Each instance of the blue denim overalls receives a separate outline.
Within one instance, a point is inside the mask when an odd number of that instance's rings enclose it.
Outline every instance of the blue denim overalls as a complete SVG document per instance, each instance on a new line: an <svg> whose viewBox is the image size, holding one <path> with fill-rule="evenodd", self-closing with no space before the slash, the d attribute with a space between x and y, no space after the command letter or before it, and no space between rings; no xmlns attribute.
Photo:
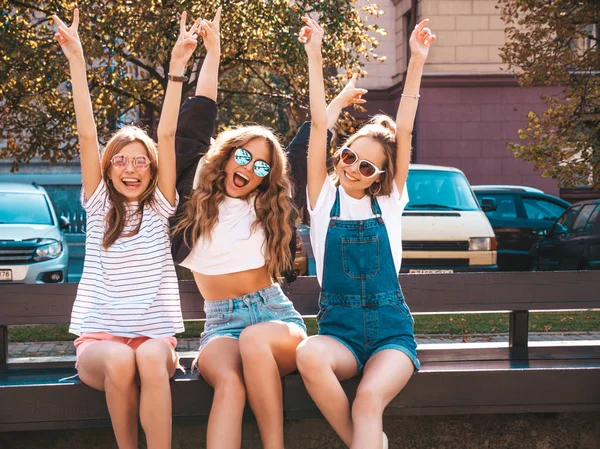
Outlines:
<svg viewBox="0 0 600 449"><path fill-rule="evenodd" d="M411 359L416 369L420 366L417 358L413 327L413 319L406 304L399 284L386 228L381 215L381 210L375 197L371 197L371 207L375 217L367 220L340 220L340 196L338 187L336 191L336 199L330 213L330 221L326 238L323 271L322 291L320 297L320 311L317 317L319 324L319 335L327 335L341 342L354 354L360 372L371 355L385 349L395 349L403 352Z"/></svg>

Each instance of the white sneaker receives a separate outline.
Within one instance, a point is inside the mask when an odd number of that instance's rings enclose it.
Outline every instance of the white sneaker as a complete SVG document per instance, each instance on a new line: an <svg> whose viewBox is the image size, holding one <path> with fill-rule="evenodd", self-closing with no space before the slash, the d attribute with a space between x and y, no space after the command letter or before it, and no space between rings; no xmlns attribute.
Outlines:
<svg viewBox="0 0 600 449"><path fill-rule="evenodd" d="M388 439L385 433L383 433L383 449L388 449L389 445L388 443Z"/></svg>

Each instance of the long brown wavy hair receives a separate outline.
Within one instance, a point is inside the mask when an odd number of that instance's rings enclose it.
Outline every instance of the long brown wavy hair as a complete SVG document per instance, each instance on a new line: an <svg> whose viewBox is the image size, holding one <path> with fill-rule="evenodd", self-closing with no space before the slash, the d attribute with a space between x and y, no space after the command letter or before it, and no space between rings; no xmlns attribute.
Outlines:
<svg viewBox="0 0 600 449"><path fill-rule="evenodd" d="M392 194L394 180L396 169L395 165L396 157L396 125L392 118L383 114L379 114L374 116L363 126L346 140L343 146L349 146L358 139L362 137L369 137L379 142L383 147L386 158L384 166L379 168L386 171L380 174L379 182L382 188L377 192L376 196L388 196ZM341 147L333 154L332 159L334 169L332 176L336 184L340 184L335 170L340 160L342 147ZM368 195L374 196L368 187L365 191Z"/></svg>
<svg viewBox="0 0 600 449"><path fill-rule="evenodd" d="M134 126L126 126L115 133L108 142L103 152L101 161L102 177L106 185L110 204L109 210L105 218L106 226L102 244L104 249L108 249L121 235L130 236L136 235L140 231L144 206L153 202L154 194L158 181L158 151L155 143L144 130ZM117 191L109 177L112 157L117 154L127 145L136 141L141 143L146 149L147 155L150 160L151 179L148 186L138 199L138 205L135 211L128 211L126 205L127 199ZM137 219L136 227L130 232L124 234L125 227L129 219Z"/></svg>
<svg viewBox="0 0 600 449"><path fill-rule="evenodd" d="M226 197L225 180L225 168L235 149L242 147L251 140L257 138L263 139L271 150L272 158L270 172L253 193L257 220L252 226L262 225L266 239L265 257L267 270L273 279L279 279L283 272L291 265L291 256L289 245L292 238L291 222L294 212L294 208L291 198L291 185L289 180L286 155L278 140L271 130L261 126L247 126L225 131L220 134L202 160L196 187L187 203L181 220L174 229L173 233L183 232L185 243L192 248L201 236L210 239L219 217L219 206ZM191 229L192 242L187 241L187 233Z"/></svg>

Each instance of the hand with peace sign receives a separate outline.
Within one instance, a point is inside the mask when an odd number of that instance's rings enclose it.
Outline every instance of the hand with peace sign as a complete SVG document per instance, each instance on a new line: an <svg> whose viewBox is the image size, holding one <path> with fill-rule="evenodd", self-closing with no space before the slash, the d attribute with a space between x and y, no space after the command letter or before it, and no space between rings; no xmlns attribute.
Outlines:
<svg viewBox="0 0 600 449"><path fill-rule="evenodd" d="M172 51L171 60L171 65L185 66L197 47L197 43L198 33L201 21L200 17L194 22L188 31L186 24L187 14L185 11L181 14L180 25L180 30L178 38Z"/></svg>
<svg viewBox="0 0 600 449"><path fill-rule="evenodd" d="M79 11L76 7L73 13L73 21L71 26L67 26L57 15L52 15L53 20L58 26L55 36L61 47L65 55L69 61L79 58L83 59L83 50L78 33L79 19Z"/></svg>
<svg viewBox="0 0 600 449"><path fill-rule="evenodd" d="M202 36L204 44L206 48L207 52L220 52L220 28L221 12L222 8L219 7L212 21L202 20L200 27L200 35Z"/></svg>
<svg viewBox="0 0 600 449"><path fill-rule="evenodd" d="M320 52L324 34L323 28L313 19L306 16L302 18L306 25L301 30L298 37L298 41L304 44L306 52L310 57L311 53Z"/></svg>
<svg viewBox="0 0 600 449"><path fill-rule="evenodd" d="M427 58L430 46L436 39L436 35L432 33L431 29L425 26L429 24L429 19L425 19L416 25L415 29L412 31L409 43L411 51L411 57L424 60Z"/></svg>

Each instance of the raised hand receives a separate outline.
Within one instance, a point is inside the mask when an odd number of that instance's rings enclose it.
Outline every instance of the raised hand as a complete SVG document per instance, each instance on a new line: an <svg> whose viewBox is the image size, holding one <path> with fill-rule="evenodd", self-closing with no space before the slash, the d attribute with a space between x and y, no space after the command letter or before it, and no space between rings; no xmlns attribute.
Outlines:
<svg viewBox="0 0 600 449"><path fill-rule="evenodd" d="M312 54L310 53L320 52L324 35L324 31L317 21L308 17L302 17L302 19L306 25L301 30L298 37L298 41L303 44L308 55Z"/></svg>
<svg viewBox="0 0 600 449"><path fill-rule="evenodd" d="M362 99L362 95L365 95L368 91L365 89L355 87L358 77L355 73L345 86L341 92L337 95L333 101L338 101L342 109L354 104L362 104L366 103L366 100Z"/></svg>
<svg viewBox="0 0 600 449"><path fill-rule="evenodd" d="M65 55L69 61L79 58L83 59L83 50L78 33L79 17L79 11L76 7L73 12L73 22L69 28L56 14L52 16L53 21L57 24L57 30L55 37L59 43Z"/></svg>
<svg viewBox="0 0 600 449"><path fill-rule="evenodd" d="M172 51L171 60L171 64L181 64L185 65L195 50L197 46L198 31L202 20L198 18L188 31L186 24L187 14L184 10L181 16L180 23L180 32L176 43Z"/></svg>
<svg viewBox="0 0 600 449"><path fill-rule="evenodd" d="M436 39L436 35L432 33L431 29L425 27L429 23L429 19L424 19L418 24L412 32L409 42L411 51L411 56L424 60L427 58L430 46Z"/></svg>
<svg viewBox="0 0 600 449"><path fill-rule="evenodd" d="M199 32L203 39L204 44L208 52L217 51L215 52L220 52L220 30L221 10L223 9L219 7L212 21L202 20L200 27L200 32Z"/></svg>

